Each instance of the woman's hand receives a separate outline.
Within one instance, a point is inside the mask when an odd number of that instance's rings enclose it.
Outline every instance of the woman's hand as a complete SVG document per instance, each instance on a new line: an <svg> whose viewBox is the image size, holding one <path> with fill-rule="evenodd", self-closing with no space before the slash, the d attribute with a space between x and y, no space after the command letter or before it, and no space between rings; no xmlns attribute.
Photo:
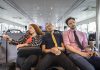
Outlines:
<svg viewBox="0 0 100 70"><path fill-rule="evenodd" d="M15 47L19 48L24 47L29 45L26 43L22 44L19 44Z"/></svg>
<svg viewBox="0 0 100 70"><path fill-rule="evenodd" d="M10 36L4 34L2 37L3 37L3 39L8 41L11 40Z"/></svg>

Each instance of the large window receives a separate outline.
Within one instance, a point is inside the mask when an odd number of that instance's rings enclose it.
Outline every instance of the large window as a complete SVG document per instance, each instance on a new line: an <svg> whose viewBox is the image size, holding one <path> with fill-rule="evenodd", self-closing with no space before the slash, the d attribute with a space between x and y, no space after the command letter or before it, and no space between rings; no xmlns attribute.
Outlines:
<svg viewBox="0 0 100 70"><path fill-rule="evenodd" d="M88 32L87 28L88 30L87 24L84 24L80 27L82 28L82 32L88 33L86 32Z"/></svg>
<svg viewBox="0 0 100 70"><path fill-rule="evenodd" d="M19 26L15 25L17 26L10 24L4 23L0 23L0 35L3 35L1 34L9 29L18 29L22 31L25 31L25 27L23 26Z"/></svg>
<svg viewBox="0 0 100 70"><path fill-rule="evenodd" d="M91 33L96 32L96 23L94 22L92 22L88 24L88 32Z"/></svg>
<svg viewBox="0 0 100 70"><path fill-rule="evenodd" d="M88 33L92 33L96 32L96 23L94 22L90 22L92 23L86 24L78 25L77 28L78 30L84 32Z"/></svg>
<svg viewBox="0 0 100 70"><path fill-rule="evenodd" d="M82 25L78 25L77 28L77 30L82 31L81 26Z"/></svg>
<svg viewBox="0 0 100 70"><path fill-rule="evenodd" d="M88 29L87 24L81 24L83 25L78 25L77 28L78 30L83 32L87 33Z"/></svg>

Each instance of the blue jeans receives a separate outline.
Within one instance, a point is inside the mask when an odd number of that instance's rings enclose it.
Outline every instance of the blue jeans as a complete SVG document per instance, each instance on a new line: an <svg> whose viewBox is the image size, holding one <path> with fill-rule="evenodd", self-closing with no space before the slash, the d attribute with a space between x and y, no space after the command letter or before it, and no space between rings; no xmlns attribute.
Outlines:
<svg viewBox="0 0 100 70"><path fill-rule="evenodd" d="M94 66L87 61L89 60L87 60L83 57L77 54L71 53L68 54L69 57L73 62L74 63L82 70L95 70Z"/></svg>

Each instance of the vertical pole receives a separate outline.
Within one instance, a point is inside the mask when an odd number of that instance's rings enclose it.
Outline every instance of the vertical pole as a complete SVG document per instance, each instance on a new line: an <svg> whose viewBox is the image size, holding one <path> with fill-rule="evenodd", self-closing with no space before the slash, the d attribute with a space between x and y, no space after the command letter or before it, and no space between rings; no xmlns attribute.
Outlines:
<svg viewBox="0 0 100 70"><path fill-rule="evenodd" d="M100 52L100 42L99 44L100 40L100 0L96 0L96 45L99 49Z"/></svg>

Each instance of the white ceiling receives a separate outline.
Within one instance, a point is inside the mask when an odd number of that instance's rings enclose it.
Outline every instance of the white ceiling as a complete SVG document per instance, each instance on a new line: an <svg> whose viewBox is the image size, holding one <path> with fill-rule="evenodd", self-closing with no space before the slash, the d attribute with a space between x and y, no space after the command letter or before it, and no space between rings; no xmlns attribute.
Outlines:
<svg viewBox="0 0 100 70"><path fill-rule="evenodd" d="M78 22L84 20L95 16L96 14L95 10L96 4L96 0L0 0L0 7L3 7L1 8L0 9L0 18L11 21L12 22L18 23L19 24L26 25L31 21L36 22L40 25L42 25L46 23L46 22L59 23L64 23L65 19L70 16L72 16L76 18Z"/></svg>
<svg viewBox="0 0 100 70"><path fill-rule="evenodd" d="M68 17L71 16L75 17L77 20L77 22L81 22L80 21L88 19L96 16L96 0L86 0L74 10L69 14L71 15L68 15Z"/></svg>

